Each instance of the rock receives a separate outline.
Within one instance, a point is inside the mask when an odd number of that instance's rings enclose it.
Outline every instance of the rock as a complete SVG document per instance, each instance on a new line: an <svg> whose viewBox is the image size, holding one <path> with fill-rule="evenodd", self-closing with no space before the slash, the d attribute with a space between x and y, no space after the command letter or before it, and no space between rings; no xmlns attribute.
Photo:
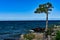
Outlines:
<svg viewBox="0 0 60 40"><path fill-rule="evenodd" d="M35 29L31 29L34 30L36 32L42 32L46 29L44 28L33 28Z"/></svg>
<svg viewBox="0 0 60 40"><path fill-rule="evenodd" d="M23 35L24 36L22 33L20 40L24 40L24 39Z"/></svg>
<svg viewBox="0 0 60 40"><path fill-rule="evenodd" d="M40 38L41 40L43 37L43 33L32 33L35 34L35 38L38 39Z"/></svg>
<svg viewBox="0 0 60 40"><path fill-rule="evenodd" d="M37 39L43 40L43 33L31 33L35 35L35 37L31 40L39 40ZM24 39L23 35L24 36L22 33L20 40L24 40Z"/></svg>
<svg viewBox="0 0 60 40"><path fill-rule="evenodd" d="M34 32L34 30L29 30L30 32Z"/></svg>

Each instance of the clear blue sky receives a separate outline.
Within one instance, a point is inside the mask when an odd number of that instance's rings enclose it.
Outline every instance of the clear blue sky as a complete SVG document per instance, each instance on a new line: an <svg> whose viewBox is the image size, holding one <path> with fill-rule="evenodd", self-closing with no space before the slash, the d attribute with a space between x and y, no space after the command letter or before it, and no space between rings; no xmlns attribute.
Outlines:
<svg viewBox="0 0 60 40"><path fill-rule="evenodd" d="M49 14L49 20L60 20L60 0L0 0L0 20L45 20L45 16L46 18L45 14L35 14L34 12L37 7L38 9L39 4L42 4L47 2L51 2L54 7L52 12L49 12L52 14Z"/></svg>

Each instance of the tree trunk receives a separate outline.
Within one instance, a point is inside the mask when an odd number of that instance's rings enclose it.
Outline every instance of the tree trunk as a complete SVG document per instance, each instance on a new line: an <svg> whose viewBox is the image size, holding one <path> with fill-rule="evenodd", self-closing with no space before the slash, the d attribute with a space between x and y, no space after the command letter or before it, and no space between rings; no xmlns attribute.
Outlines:
<svg viewBox="0 0 60 40"><path fill-rule="evenodd" d="M47 31L48 27L48 13L46 13L46 27L45 31Z"/></svg>
<svg viewBox="0 0 60 40"><path fill-rule="evenodd" d="M46 13L46 26L44 34L45 34L45 39L43 40L47 39L45 40L48 40L47 30L48 28L48 13Z"/></svg>

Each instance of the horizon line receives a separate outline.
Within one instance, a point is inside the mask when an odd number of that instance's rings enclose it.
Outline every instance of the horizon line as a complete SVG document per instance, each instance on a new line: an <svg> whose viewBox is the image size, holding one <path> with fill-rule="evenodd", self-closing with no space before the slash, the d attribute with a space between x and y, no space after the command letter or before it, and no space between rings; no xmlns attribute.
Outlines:
<svg viewBox="0 0 60 40"><path fill-rule="evenodd" d="M45 20L0 20L1 21L47 21ZM47 20L50 21L60 21L60 20Z"/></svg>

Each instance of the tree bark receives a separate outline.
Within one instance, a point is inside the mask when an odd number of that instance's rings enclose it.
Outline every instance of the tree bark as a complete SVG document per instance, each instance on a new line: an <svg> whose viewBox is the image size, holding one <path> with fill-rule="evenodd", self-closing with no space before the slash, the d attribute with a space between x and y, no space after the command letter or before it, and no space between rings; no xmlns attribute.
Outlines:
<svg viewBox="0 0 60 40"><path fill-rule="evenodd" d="M46 27L45 31L47 31L48 27L48 13L46 13Z"/></svg>
<svg viewBox="0 0 60 40"><path fill-rule="evenodd" d="M45 34L44 32L45 36L45 39L48 40L47 30L48 28L48 13L46 13L46 23Z"/></svg>

